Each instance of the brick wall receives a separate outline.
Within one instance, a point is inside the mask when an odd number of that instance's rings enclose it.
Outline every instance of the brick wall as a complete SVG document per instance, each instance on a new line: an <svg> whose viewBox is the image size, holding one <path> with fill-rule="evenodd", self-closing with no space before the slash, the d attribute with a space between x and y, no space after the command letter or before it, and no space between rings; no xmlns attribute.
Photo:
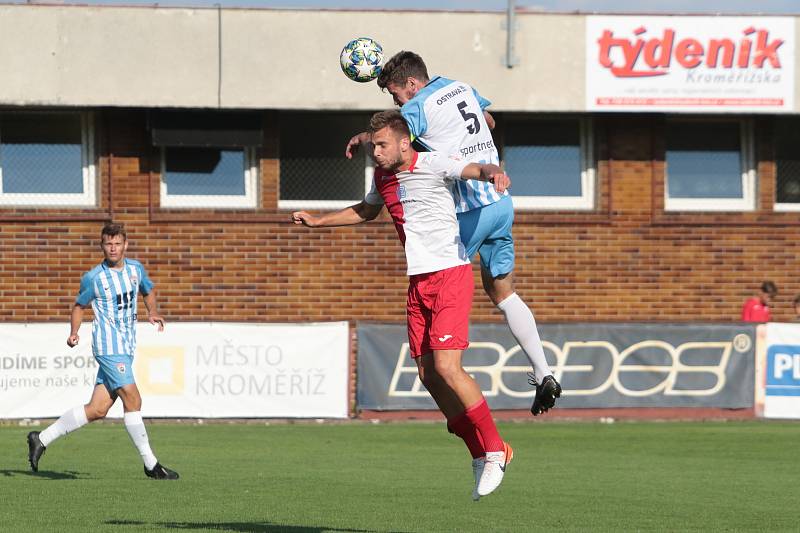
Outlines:
<svg viewBox="0 0 800 533"><path fill-rule="evenodd" d="M97 237L103 220L112 219L127 224L131 242L128 256L143 260L157 286L162 314L172 320L296 321L333 320L404 321L405 286L404 259L393 228L385 218L358 227L312 230L289 224L289 212L276 210L278 183L278 132L268 125L261 157L261 207L255 211L171 210L158 208L158 161L148 137L144 110L107 110L99 113L101 206L86 212L0 208L0 321L66 321L82 273L101 260ZM532 306L538 319L547 322L602 321L736 321L743 300L756 292L761 280L774 279L781 291L773 310L777 320L794 319L790 301L800 290L795 268L800 261L800 214L772 212L775 181L770 117L757 120L758 210L752 213L691 214L663 212L663 119L657 116L607 115L597 117L599 204L596 213L518 213L514 231L517 245L516 283L518 292ZM501 318L483 293L477 290L472 321L497 321ZM268 113L264 124L275 124L274 114Z"/></svg>

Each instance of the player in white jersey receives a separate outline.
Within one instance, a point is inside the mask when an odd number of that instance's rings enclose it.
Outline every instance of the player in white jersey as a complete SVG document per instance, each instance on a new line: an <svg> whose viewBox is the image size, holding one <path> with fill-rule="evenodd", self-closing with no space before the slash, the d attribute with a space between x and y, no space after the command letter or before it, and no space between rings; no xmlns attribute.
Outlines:
<svg viewBox="0 0 800 533"><path fill-rule="evenodd" d="M531 411L535 417L553 407L561 392L561 387L553 376L545 357L533 314L513 289L514 247L511 231L514 213L511 198L507 193L500 194L488 184L473 180L457 182L454 194L462 238L470 258L479 252L483 287L493 303L503 312L512 333L529 359L534 370L531 382L537 387ZM495 122L485 109L490 103L468 84L440 77L430 79L422 58L412 52L403 51L392 57L385 65L376 83L391 94L408 124L414 141L422 149L462 155L467 161L499 164L498 153L490 131ZM346 155L351 158L355 147L369 140L365 133L354 136L347 146Z"/></svg>
<svg viewBox="0 0 800 533"><path fill-rule="evenodd" d="M477 383L462 367L461 356L468 343L468 324L474 286L469 259L459 235L459 227L453 202L452 183L464 179L488 181L501 194L511 182L497 165L469 163L458 157L435 152L419 153L412 148L408 126L398 111L386 111L373 115L370 125L376 169L371 190L361 203L339 211L316 216L303 211L292 213L294 223L314 227L349 225L374 219L386 204L406 254L409 285L407 300L407 318L409 345L421 379L456 434L463 439L473 458L475 481L473 498L487 495L498 487L514 451L499 436L488 406Z"/></svg>
<svg viewBox="0 0 800 533"><path fill-rule="evenodd" d="M122 225L109 223L101 230L101 247L105 260L82 277L79 293L71 313L71 328L67 343L71 348L79 343L78 331L82 322L84 309L91 304L94 314L92 333L92 350L98 365L96 384L88 404L76 406L65 413L53 424L41 432L30 432L27 437L29 449L29 461L33 472L38 471L38 463L47 446L57 439L95 420L104 418L118 396L123 402L125 428L143 460L145 475L157 479L178 479L178 474L160 464L151 450L148 437L141 414L142 400L134 379L132 365L135 348L137 313L137 296L141 291L150 321L163 331L164 319L158 314L153 286L141 262L124 258L128 247L126 231Z"/></svg>

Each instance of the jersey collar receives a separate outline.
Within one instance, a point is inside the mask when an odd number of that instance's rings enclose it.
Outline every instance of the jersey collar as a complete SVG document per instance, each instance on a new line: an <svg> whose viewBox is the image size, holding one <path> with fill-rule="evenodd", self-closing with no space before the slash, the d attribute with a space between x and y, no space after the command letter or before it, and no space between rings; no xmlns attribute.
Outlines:
<svg viewBox="0 0 800 533"><path fill-rule="evenodd" d="M411 98L402 106L401 105L401 109L416 99L422 93L429 87L434 83L441 79L441 76L435 76L434 78L430 79L428 83L424 86Z"/></svg>
<svg viewBox="0 0 800 533"><path fill-rule="evenodd" d="M413 172L417 163L419 154L417 151L414 151L413 158L409 167L406 172Z"/></svg>
<svg viewBox="0 0 800 533"><path fill-rule="evenodd" d="M429 80L429 82L423 87L427 87L442 77L440 76L435 76L435 77Z"/></svg>
<svg viewBox="0 0 800 533"><path fill-rule="evenodd" d="M123 257L123 261L122 268L118 270L116 269L112 269L108 264L106 260L104 259L101 264L102 266L105 270L109 270L117 272L120 272L124 270L127 265L127 259Z"/></svg>

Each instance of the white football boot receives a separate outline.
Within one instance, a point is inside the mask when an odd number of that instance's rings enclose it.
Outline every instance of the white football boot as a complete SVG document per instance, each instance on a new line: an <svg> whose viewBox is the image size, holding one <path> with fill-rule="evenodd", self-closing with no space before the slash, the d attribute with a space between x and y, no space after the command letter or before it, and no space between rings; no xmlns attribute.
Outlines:
<svg viewBox="0 0 800 533"><path fill-rule="evenodd" d="M504 442L504 451L491 452L487 452L486 455L484 468L477 486L477 492L478 496L485 496L493 492L501 483L503 479L507 465L513 458L513 450L509 444Z"/></svg>

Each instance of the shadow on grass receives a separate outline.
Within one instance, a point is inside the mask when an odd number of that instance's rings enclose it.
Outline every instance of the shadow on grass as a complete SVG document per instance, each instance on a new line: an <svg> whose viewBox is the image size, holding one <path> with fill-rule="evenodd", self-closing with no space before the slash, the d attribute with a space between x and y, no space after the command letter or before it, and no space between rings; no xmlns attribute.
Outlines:
<svg viewBox="0 0 800 533"><path fill-rule="evenodd" d="M33 472L29 470L9 470L0 470L0 477L16 477L20 476L46 479L53 480L64 480L87 479L89 474L85 473L72 471L57 472L45 471Z"/></svg>
<svg viewBox="0 0 800 533"><path fill-rule="evenodd" d="M344 529L325 527L294 526L283 524L272 524L268 522L222 522L218 523L210 522L161 522L149 524L145 522L125 520L110 520L105 524L127 526L160 526L166 529L185 530L213 530L244 533L272 533L276 532L299 533L349 532L354 533L378 533L374 530Z"/></svg>

